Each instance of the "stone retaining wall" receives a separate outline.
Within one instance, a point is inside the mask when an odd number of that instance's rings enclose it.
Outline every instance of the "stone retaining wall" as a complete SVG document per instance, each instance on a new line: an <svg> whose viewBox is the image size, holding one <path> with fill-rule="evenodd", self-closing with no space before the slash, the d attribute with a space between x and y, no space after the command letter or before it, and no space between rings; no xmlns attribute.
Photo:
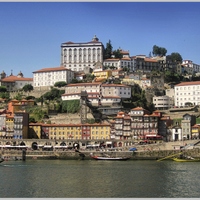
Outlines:
<svg viewBox="0 0 200 200"><path fill-rule="evenodd" d="M168 156L182 152L179 150L160 150L158 151L138 151L134 152L128 151L110 151L106 152L96 151L82 151L81 153L85 155L84 159L86 160L91 159L90 155L92 154L101 156L105 154L109 155L113 157L119 157L123 156L127 157L131 157L131 160L155 160L167 157ZM77 160L82 159L78 152L72 151L31 151L27 150L26 153L26 159L58 159L73 160ZM1 152L1 156L6 157L13 157L11 158L18 157L22 157L23 154L21 150L2 150ZM191 149L189 150L183 150L184 155L191 156L195 158L200 158L200 149Z"/></svg>

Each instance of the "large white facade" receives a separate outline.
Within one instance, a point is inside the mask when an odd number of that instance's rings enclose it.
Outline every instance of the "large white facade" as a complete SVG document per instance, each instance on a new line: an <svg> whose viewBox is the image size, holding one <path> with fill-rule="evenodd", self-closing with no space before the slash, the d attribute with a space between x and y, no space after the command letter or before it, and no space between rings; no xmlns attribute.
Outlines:
<svg viewBox="0 0 200 200"><path fill-rule="evenodd" d="M175 106L181 107L179 106L185 106L186 103L192 103L194 105L200 105L200 81L194 81L192 82L183 82L179 84L175 85L174 89L175 91L174 97L175 101Z"/></svg>
<svg viewBox="0 0 200 200"><path fill-rule="evenodd" d="M83 43L76 43L70 42L62 43L61 46L61 66L63 66L74 71L84 71L87 73L88 73L90 68L93 68L94 64L98 62L104 63L103 62L103 52L104 48L103 45L95 35L91 42Z"/></svg>
<svg viewBox="0 0 200 200"><path fill-rule="evenodd" d="M71 100L80 99L81 95L81 91L86 91L88 95L88 99L89 99L92 105L96 106L100 105L104 106L108 106L113 105L111 106L119 105L119 102L120 104L122 98L130 98L131 96L131 87L129 86L124 85L120 84L111 84L93 83L80 83L76 84L71 84L67 85L65 90L65 94L62 95L62 100Z"/></svg>
<svg viewBox="0 0 200 200"><path fill-rule="evenodd" d="M46 87L55 86L53 85L57 82L63 81L67 83L70 83L74 77L74 72L65 68L66 67L57 67L53 68L46 68L33 72L33 87L36 88Z"/></svg>

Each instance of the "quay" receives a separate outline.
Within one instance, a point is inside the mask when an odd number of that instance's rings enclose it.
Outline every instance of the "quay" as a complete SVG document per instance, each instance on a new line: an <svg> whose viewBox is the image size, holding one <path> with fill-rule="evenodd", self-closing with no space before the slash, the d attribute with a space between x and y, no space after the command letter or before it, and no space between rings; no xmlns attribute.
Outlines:
<svg viewBox="0 0 200 200"><path fill-rule="evenodd" d="M130 160L157 160L183 151L185 155L194 157L195 158L200 158L200 140L188 140L187 143L183 147L183 141L167 142L152 144L141 145L137 144L131 146L127 146L120 148L112 148L98 149L100 150L94 149L79 149L79 151L75 151L75 149L48 149L50 150L40 148L36 150L30 148L24 149L20 148L14 149L4 148L0 147L0 156L9 159L17 158L15 159L19 160L40 159L53 159L76 160L87 160L91 159L91 154L101 156L106 153L107 155L115 157L130 157ZM137 150L135 151L130 151L129 149L134 146Z"/></svg>
<svg viewBox="0 0 200 200"><path fill-rule="evenodd" d="M24 159L23 156L24 156L22 151L20 150L5 150L1 152L1 156L6 158L11 159L17 158L18 160L43 159L50 159L71 160L89 160L92 158L90 157L91 153L94 155L101 155L106 152L88 151L81 151L82 154L84 154L84 157L80 156L78 152L72 151L31 151L27 150ZM106 154L110 156L119 157L131 157L130 160L156 160L181 152L181 150L159 150L157 151L137 151L133 152L129 151L107 151ZM191 156L195 158L200 158L200 149L196 147L196 149L183 150L182 152L187 156Z"/></svg>

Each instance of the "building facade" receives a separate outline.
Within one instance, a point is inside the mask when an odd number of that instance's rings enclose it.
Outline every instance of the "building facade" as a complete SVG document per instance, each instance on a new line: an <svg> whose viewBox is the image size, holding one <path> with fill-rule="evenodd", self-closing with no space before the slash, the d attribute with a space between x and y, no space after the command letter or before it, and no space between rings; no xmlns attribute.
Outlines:
<svg viewBox="0 0 200 200"><path fill-rule="evenodd" d="M47 89L52 86L57 82L64 81L62 82L70 83L74 77L74 72L70 70L65 68L66 67L56 67L54 68L46 68L39 70L33 72L33 85L34 89Z"/></svg>
<svg viewBox="0 0 200 200"><path fill-rule="evenodd" d="M110 139L110 124L106 124L104 123L100 124L94 123L96 124L49 124L31 123L29 126L29 138L45 139L56 140L99 140Z"/></svg>
<svg viewBox="0 0 200 200"><path fill-rule="evenodd" d="M93 68L95 63L99 62L103 63L103 55L104 47L103 45L95 35L92 40L92 41L84 43L78 43L70 42L62 43L61 46L61 66L63 66L68 69L70 69L73 71L84 71L85 73L89 73L91 68L92 70Z"/></svg>
<svg viewBox="0 0 200 200"><path fill-rule="evenodd" d="M21 89L26 85L31 84L29 85L33 85L33 78L26 78L24 77L22 72L21 72L16 76L11 73L11 75L10 76L6 76L5 72L2 72L1 74L0 85L3 86L4 86L8 89L6 90L10 92L12 91L16 91Z"/></svg>
<svg viewBox="0 0 200 200"><path fill-rule="evenodd" d="M167 96L154 96L153 99L153 103L156 109L161 110L167 110L173 107L173 99Z"/></svg>
<svg viewBox="0 0 200 200"><path fill-rule="evenodd" d="M175 94L174 92L175 103L174 101L176 107L177 105L178 107L187 105L187 103L190 103L194 105L200 105L200 81L193 81L191 82L183 82L174 86Z"/></svg>
<svg viewBox="0 0 200 200"><path fill-rule="evenodd" d="M65 90L65 94L62 95L62 100L71 100L80 99L81 95L81 91L86 91L88 95L88 99L91 103L93 106L97 106L101 105L103 106L118 105L121 101L122 98L130 98L131 96L131 87L126 85L120 84L104 84L97 82L93 82L95 83L87 83L69 84L67 85Z"/></svg>

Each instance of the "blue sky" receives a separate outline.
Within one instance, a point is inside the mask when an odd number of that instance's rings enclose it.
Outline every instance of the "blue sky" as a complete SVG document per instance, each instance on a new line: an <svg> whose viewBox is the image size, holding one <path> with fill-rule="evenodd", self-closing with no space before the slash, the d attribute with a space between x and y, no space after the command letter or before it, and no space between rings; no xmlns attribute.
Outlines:
<svg viewBox="0 0 200 200"><path fill-rule="evenodd" d="M179 52L183 59L187 59L192 60L195 64L200 64L200 2L186 3L188 2L121 2L42 2L0 2L0 72L5 71L8 76L13 69L13 74L17 75L21 70L25 77L33 77L32 72L43 68L56 67L60 66L61 43L70 41L75 42L90 42L95 34L104 45L110 40L114 50L120 47L125 50L129 50L131 56L142 54L148 56L154 45L167 48L167 56L173 52Z"/></svg>

